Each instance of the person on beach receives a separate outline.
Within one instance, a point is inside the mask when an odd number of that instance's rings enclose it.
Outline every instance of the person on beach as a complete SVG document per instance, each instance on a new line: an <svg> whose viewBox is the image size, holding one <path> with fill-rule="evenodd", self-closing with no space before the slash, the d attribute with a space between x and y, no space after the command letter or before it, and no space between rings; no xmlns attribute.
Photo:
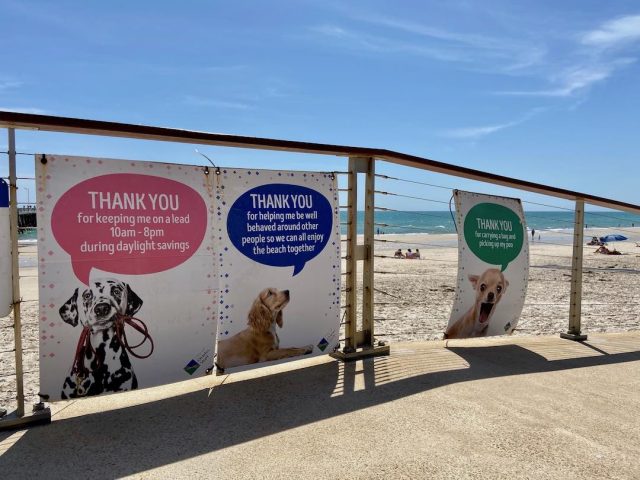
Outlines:
<svg viewBox="0 0 640 480"><path fill-rule="evenodd" d="M422 258L421 257L419 249L416 249L416 251L414 255L414 258L418 259Z"/></svg>
<svg viewBox="0 0 640 480"><path fill-rule="evenodd" d="M613 250L609 250L606 246L602 245L594 253L598 253L610 255L621 255L621 251L620 253L614 246Z"/></svg>
<svg viewBox="0 0 640 480"><path fill-rule="evenodd" d="M394 258L405 258L405 255L403 254L401 249L398 249L394 254Z"/></svg>
<svg viewBox="0 0 640 480"><path fill-rule="evenodd" d="M535 229L532 229L531 233L532 239L533 242L535 239Z"/></svg>

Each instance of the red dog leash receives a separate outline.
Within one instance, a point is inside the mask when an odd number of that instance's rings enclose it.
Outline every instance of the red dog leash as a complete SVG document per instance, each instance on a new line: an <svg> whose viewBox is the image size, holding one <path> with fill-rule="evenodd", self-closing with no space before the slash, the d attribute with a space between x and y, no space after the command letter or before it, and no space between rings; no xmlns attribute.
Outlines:
<svg viewBox="0 0 640 480"><path fill-rule="evenodd" d="M89 372L84 363L84 359L88 350L89 350L95 355L95 349L92 347L90 339L90 328L86 325L82 330L80 337L77 344L76 351L71 372L78 379L82 379L86 378ZM83 383L77 381L76 384Z"/></svg>
<svg viewBox="0 0 640 480"><path fill-rule="evenodd" d="M154 352L154 343L150 335L146 324L141 320L132 316L126 315L118 315L116 319L115 328L116 335L126 350L132 355L137 358L142 359L148 358ZM124 326L126 324L130 326L143 335L143 338L141 342L132 346L129 345ZM148 341L150 342L150 350L148 354L144 355L139 355L133 351L141 346Z"/></svg>
<svg viewBox="0 0 640 480"><path fill-rule="evenodd" d="M145 323L141 320L132 316L124 315L117 315L115 323L115 334L125 350L136 358L143 359L148 358L154 352L154 344L147 327ZM84 363L88 351L92 352L98 363L98 368L102 365L102 360L97 358L96 352L91 343L91 330L89 326L84 326L80 335L76 348L71 374L76 376L76 390L80 396L85 394L84 389L81 385L90 372ZM125 324L130 326L144 336L141 342L133 346L129 345L125 329ZM150 350L148 354L144 355L139 355L133 351L147 342L147 339L150 343Z"/></svg>

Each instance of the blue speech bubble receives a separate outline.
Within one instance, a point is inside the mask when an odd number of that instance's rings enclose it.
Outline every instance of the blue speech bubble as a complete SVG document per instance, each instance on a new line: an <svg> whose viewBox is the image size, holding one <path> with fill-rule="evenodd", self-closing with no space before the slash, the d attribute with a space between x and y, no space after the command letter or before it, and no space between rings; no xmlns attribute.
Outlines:
<svg viewBox="0 0 640 480"><path fill-rule="evenodd" d="M7 183L2 179L0 179L0 207L8 207L9 205L9 187Z"/></svg>
<svg viewBox="0 0 640 480"><path fill-rule="evenodd" d="M239 197L231 207L227 219L227 229L230 240L242 254L259 263L277 267L294 266L293 276L297 275L304 267L306 263L321 253L328 241L332 231L333 217L331 204L324 195L310 188L287 184L268 184L251 189Z"/></svg>

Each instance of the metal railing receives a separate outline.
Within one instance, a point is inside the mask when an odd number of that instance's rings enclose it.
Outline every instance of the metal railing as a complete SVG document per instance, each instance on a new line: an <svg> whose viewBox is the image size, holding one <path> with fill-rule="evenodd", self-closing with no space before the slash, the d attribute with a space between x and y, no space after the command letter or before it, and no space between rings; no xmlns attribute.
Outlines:
<svg viewBox="0 0 640 480"><path fill-rule="evenodd" d="M426 158L383 149L251 137L83 119L0 111L0 127L7 128L9 135L8 152L10 167L11 207L13 252L17 252L17 192L15 129L24 129L71 134L78 134L251 149L275 150L299 153L348 157L347 189L342 189L348 196L345 283L344 318L342 323L345 328L344 349L337 355L343 359L388 353L388 346L375 343L375 291L375 275L383 275L389 272L376 271L374 267L376 241L374 211L392 209L376 206L376 195L402 195L421 200L440 202L442 201L376 189L376 178L387 180L402 180L395 177L376 174L376 162L380 161L526 191L575 202L575 214L572 253L570 309L568 331L564 336L581 340L582 255L584 219L584 205L588 204L640 214L640 205L536 183L450 164ZM24 404L22 358L18 256L13 254L14 328L18 409L18 416L24 415ZM358 243L357 227L358 197L358 175L365 176L363 243ZM358 282L358 262L362 262L362 281ZM430 186L448 188L437 185Z"/></svg>

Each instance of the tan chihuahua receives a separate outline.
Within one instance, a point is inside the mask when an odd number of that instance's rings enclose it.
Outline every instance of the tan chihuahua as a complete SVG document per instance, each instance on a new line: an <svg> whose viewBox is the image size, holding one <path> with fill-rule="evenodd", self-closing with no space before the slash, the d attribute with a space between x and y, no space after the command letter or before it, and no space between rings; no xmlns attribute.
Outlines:
<svg viewBox="0 0 640 480"><path fill-rule="evenodd" d="M492 268L487 270L481 275L468 275L469 280L473 285L476 293L474 305L458 320L445 331L444 339L455 338L464 338L485 336L492 316L497 304L505 293L509 283L499 269Z"/></svg>

